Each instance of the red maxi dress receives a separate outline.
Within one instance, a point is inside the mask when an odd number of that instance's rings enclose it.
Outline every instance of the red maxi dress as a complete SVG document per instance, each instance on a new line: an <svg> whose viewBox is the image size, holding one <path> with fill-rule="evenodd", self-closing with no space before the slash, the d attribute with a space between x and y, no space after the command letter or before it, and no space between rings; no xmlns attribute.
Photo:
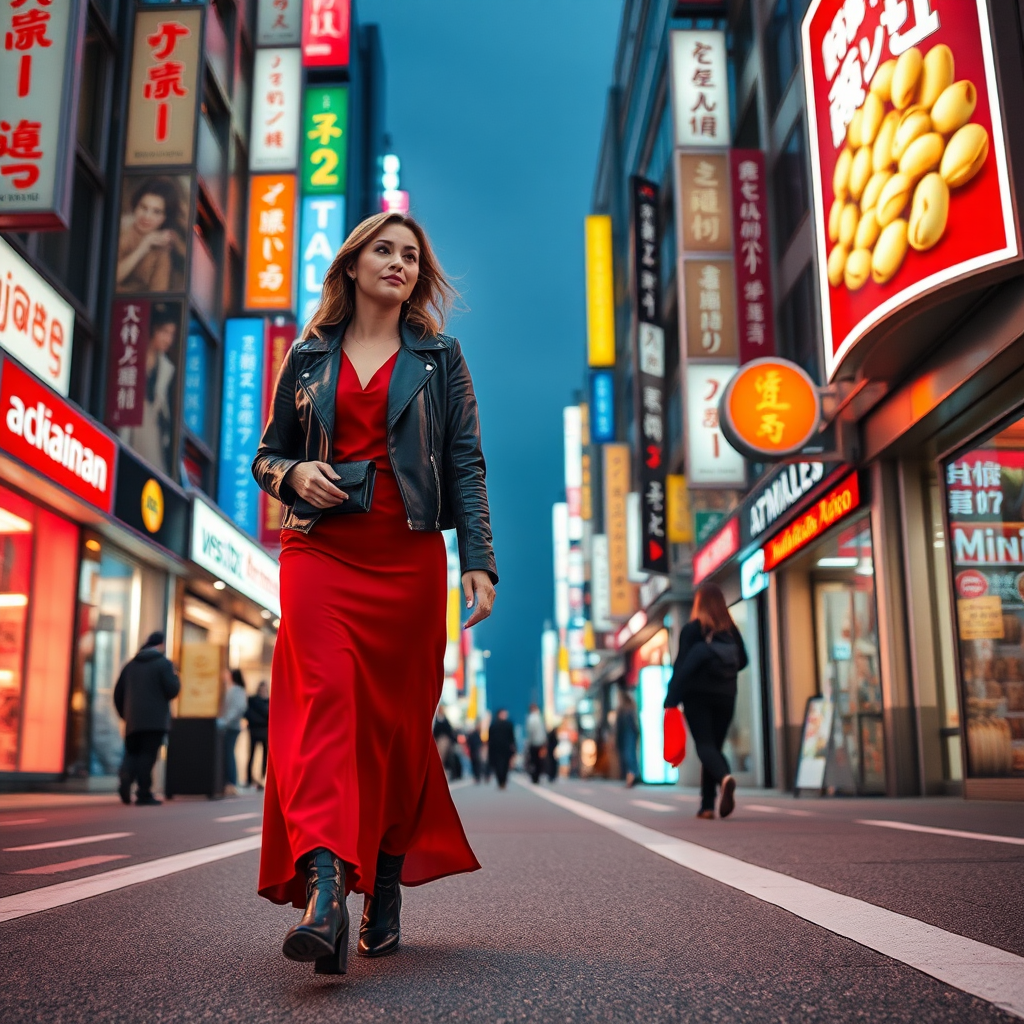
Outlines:
<svg viewBox="0 0 1024 1024"><path fill-rule="evenodd" d="M315 847L326 847L352 867L345 875L348 891L373 892L378 850L406 856L400 881L408 886L479 868L458 817L432 734L432 720L441 694L446 636L447 558L443 537L437 532L412 531L386 448L386 421L389 384L396 355L379 369L363 391L351 362L342 352L337 390L334 461L376 460L376 486L369 513L321 517L309 533L283 530L280 564L282 616L274 657L259 893L273 902L306 906L305 879L296 862Z"/></svg>

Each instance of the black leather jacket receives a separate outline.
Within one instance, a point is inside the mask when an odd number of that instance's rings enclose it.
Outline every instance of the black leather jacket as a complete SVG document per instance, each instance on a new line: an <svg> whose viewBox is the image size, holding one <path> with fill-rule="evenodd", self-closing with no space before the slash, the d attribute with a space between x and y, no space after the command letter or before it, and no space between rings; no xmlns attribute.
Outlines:
<svg viewBox="0 0 1024 1024"><path fill-rule="evenodd" d="M403 323L401 344L388 389L387 443L392 467L404 501L410 529L424 531L457 529L462 571L483 570L497 583L477 405L470 374L458 341L444 335L420 337ZM282 527L308 533L320 516L301 516L294 513L295 491L283 481L293 466L304 461L332 462L336 396L344 324L320 338L315 336L295 343L285 358L275 391L270 417L251 468L259 487L288 506Z"/></svg>

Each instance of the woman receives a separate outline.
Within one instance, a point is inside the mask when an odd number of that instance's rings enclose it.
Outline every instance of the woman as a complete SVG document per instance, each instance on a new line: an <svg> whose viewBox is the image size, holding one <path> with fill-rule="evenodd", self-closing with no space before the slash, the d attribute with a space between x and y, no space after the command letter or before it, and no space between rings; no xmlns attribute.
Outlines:
<svg viewBox="0 0 1024 1024"><path fill-rule="evenodd" d="M241 729L241 723L247 708L247 699L244 678L238 668L225 673L226 688L222 701L219 725L223 727L223 754L224 762L225 794L231 796L237 795L238 778L237 773L236 746Z"/></svg>
<svg viewBox="0 0 1024 1024"><path fill-rule="evenodd" d="M637 755L637 745L639 737L639 725L635 700L629 690L619 687L619 702L616 714L615 728L616 732L616 743L626 787L631 788L635 785L639 775Z"/></svg>
<svg viewBox="0 0 1024 1024"><path fill-rule="evenodd" d="M182 203L180 190L175 180L165 177L146 178L131 196L131 212L122 216L119 234L116 288L117 292L165 292L171 290L174 254L184 255L184 244L177 229Z"/></svg>
<svg viewBox="0 0 1024 1024"><path fill-rule="evenodd" d="M254 782L253 767L257 745L260 746L261 756L260 780L265 779L267 759L267 741L269 714L269 689L266 681L260 681L256 693L248 698L247 707L244 717L247 723L249 736L249 750L246 773L247 785L253 786ZM256 788L260 790L264 788L263 781L255 781Z"/></svg>
<svg viewBox="0 0 1024 1024"><path fill-rule="evenodd" d="M678 651L664 706L668 708L681 705L701 762L701 806L697 818L714 819L716 788L721 787L719 814L724 819L734 811L736 783L727 760L722 752L735 709L738 673L748 665L748 658L742 638L730 615L721 590L715 584L705 583L696 590L690 622L681 631Z"/></svg>
<svg viewBox="0 0 1024 1024"><path fill-rule="evenodd" d="M305 907L304 917L285 937L284 954L294 960L315 961L318 973L345 973L348 947L347 890L365 894L358 952L369 957L394 952L400 942L401 887L479 868L453 804L430 728L442 689L446 630L447 555L441 529L457 528L467 608L476 605L467 628L490 615L496 580L476 399L459 343L441 332L452 291L419 224L402 214L371 216L351 233L325 274L321 303L285 360L277 383L271 415L252 468L261 487L286 505L281 554L281 625L274 654L268 766L259 892L271 901ZM369 512L330 515L347 498L331 465L373 459L378 473ZM318 511L303 514L293 507L300 498Z"/></svg>

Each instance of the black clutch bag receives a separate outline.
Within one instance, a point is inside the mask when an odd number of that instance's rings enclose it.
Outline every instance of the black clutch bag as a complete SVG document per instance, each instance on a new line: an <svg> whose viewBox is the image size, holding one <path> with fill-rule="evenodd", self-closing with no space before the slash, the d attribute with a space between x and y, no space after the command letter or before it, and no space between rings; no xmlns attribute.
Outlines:
<svg viewBox="0 0 1024 1024"><path fill-rule="evenodd" d="M314 506L300 497L296 501L292 507L295 514L303 516L361 513L369 511L372 500L376 471L376 463L370 460L333 464L332 468L338 479L336 486L348 494L348 499L337 505L323 509Z"/></svg>

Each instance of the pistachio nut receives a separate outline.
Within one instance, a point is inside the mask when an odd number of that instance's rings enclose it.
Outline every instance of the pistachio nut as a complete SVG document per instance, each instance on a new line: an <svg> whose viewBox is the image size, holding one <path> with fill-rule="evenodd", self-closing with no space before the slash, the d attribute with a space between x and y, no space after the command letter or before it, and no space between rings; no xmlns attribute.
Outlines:
<svg viewBox="0 0 1024 1024"><path fill-rule="evenodd" d="M861 210L865 212L872 209L877 203L878 199L885 184L892 176L892 172L888 170L883 170L872 175L863 191L860 202Z"/></svg>
<svg viewBox="0 0 1024 1024"><path fill-rule="evenodd" d="M834 244L839 240L840 226L840 220L845 204L844 200L836 198L831 206L828 219L828 237L830 242Z"/></svg>
<svg viewBox="0 0 1024 1024"><path fill-rule="evenodd" d="M902 264L908 250L908 225L905 219L899 218L889 223L880 233L871 258L871 278L879 285L885 284L893 278Z"/></svg>
<svg viewBox="0 0 1024 1024"><path fill-rule="evenodd" d="M891 85L891 101L896 109L904 110L914 101L921 76L923 64L923 58L920 50L916 47L911 47L898 57L893 73Z"/></svg>
<svg viewBox="0 0 1024 1024"><path fill-rule="evenodd" d="M973 178L983 166L989 151L989 137L985 128L975 123L970 123L960 128L950 139L942 158L939 172L950 189L962 186Z"/></svg>
<svg viewBox="0 0 1024 1024"><path fill-rule="evenodd" d="M863 118L863 108L858 108L854 113L847 130L847 144L851 147L855 149L859 147L861 138L861 130Z"/></svg>
<svg viewBox="0 0 1024 1024"><path fill-rule="evenodd" d="M889 102L891 98L891 91L894 71L897 63L896 59L889 59L878 66L870 82L870 92L876 95L885 103Z"/></svg>
<svg viewBox="0 0 1024 1024"><path fill-rule="evenodd" d="M978 95L974 83L967 79L954 83L946 88L938 98L932 108L931 116L934 129L945 135L949 135L968 123L977 105Z"/></svg>
<svg viewBox="0 0 1024 1024"><path fill-rule="evenodd" d="M928 112L918 106L914 106L905 111L901 116L897 124L893 138L892 151L892 157L897 163L902 157L909 145L916 139L932 130L932 123Z"/></svg>
<svg viewBox="0 0 1024 1024"><path fill-rule="evenodd" d="M939 173L932 172L925 176L918 184L915 190L911 206L908 230L909 245L917 251L926 251L938 243L944 233L948 219L950 195L948 187Z"/></svg>
<svg viewBox="0 0 1024 1024"><path fill-rule="evenodd" d="M895 162L892 152L897 126L902 116L899 111L893 110L887 113L878 131L873 145L872 166L874 173L890 168Z"/></svg>
<svg viewBox="0 0 1024 1024"><path fill-rule="evenodd" d="M856 249L873 249L881 230L873 209L868 209L861 217L856 230L853 244Z"/></svg>
<svg viewBox="0 0 1024 1024"><path fill-rule="evenodd" d="M850 171L853 159L853 152L847 147L840 155L835 166L833 177L833 193L836 198L845 200L849 192L849 181Z"/></svg>
<svg viewBox="0 0 1024 1024"><path fill-rule="evenodd" d="M837 287L843 283L845 266L850 251L844 246L840 244L834 247L829 255L827 263L827 270L829 282L833 287Z"/></svg>
<svg viewBox="0 0 1024 1024"><path fill-rule="evenodd" d="M906 150L898 164L899 172L912 178L917 179L938 168L942 160L946 145L943 136L935 132L930 132L915 139Z"/></svg>
<svg viewBox="0 0 1024 1024"><path fill-rule="evenodd" d="M923 58L917 103L926 108L930 109L944 90L954 82L954 60L952 51L947 44L937 44L931 48Z"/></svg>
<svg viewBox="0 0 1024 1024"><path fill-rule="evenodd" d="M851 249L860 216L860 211L856 203L848 202L844 207L840 216L839 227L839 243Z"/></svg>
<svg viewBox="0 0 1024 1024"><path fill-rule="evenodd" d="M869 92L861 108L862 113L860 142L862 146L871 146L875 140L876 136L885 116L885 108L882 100L875 94Z"/></svg>
<svg viewBox="0 0 1024 1024"><path fill-rule="evenodd" d="M884 185L875 207L876 217L883 228L900 216L910 200L914 182L911 178L901 173L896 173Z"/></svg>
<svg viewBox="0 0 1024 1024"><path fill-rule="evenodd" d="M872 148L866 145L858 149L852 161L849 179L849 194L855 200L859 200L872 173Z"/></svg>
<svg viewBox="0 0 1024 1024"><path fill-rule="evenodd" d="M871 275L872 261L872 254L870 250L864 249L854 249L848 256L845 263L843 279L848 290L855 291L864 286Z"/></svg>

